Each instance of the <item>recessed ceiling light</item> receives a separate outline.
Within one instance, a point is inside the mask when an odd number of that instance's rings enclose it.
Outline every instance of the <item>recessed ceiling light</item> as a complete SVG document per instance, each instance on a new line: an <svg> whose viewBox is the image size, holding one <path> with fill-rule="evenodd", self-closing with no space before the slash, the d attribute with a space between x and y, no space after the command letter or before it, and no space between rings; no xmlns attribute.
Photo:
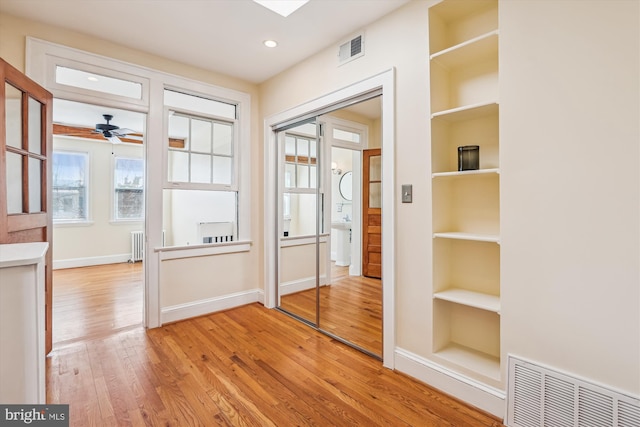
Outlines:
<svg viewBox="0 0 640 427"><path fill-rule="evenodd" d="M310 0L252 0L255 2L279 14L285 18L308 2Z"/></svg>
<svg viewBox="0 0 640 427"><path fill-rule="evenodd" d="M97 82L98 80L98 78L94 76L91 76L87 77L88 80L93 82Z"/></svg>
<svg viewBox="0 0 640 427"><path fill-rule="evenodd" d="M273 48L277 46L279 44L274 40L265 40L263 43L266 47Z"/></svg>

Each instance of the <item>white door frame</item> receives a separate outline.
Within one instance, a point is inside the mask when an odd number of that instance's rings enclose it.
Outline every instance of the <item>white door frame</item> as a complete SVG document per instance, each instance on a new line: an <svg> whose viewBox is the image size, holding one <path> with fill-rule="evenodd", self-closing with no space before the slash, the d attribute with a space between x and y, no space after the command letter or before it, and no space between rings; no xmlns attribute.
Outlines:
<svg viewBox="0 0 640 427"><path fill-rule="evenodd" d="M264 125L265 155L265 194L264 199L265 213L264 230L265 276L264 280L265 288L264 305L268 308L276 308L278 255L276 250L277 246L277 231L279 222L276 216L278 200L277 195L277 149L276 132L272 129L277 125L307 115L378 89L382 89L382 207L382 245L383 321L383 366L394 369L395 339L395 210L394 204L395 196L394 164L395 160L395 72L393 68L290 109L266 118Z"/></svg>

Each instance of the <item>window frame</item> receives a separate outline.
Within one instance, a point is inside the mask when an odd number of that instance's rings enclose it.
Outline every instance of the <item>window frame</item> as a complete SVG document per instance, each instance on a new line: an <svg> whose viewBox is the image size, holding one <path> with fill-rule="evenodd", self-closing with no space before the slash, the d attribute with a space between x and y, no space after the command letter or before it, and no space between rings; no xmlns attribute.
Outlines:
<svg viewBox="0 0 640 427"><path fill-rule="evenodd" d="M54 225L57 226L63 225L88 224L92 223L91 211L90 207L91 205L90 201L92 196L90 191L91 183L91 157L88 152L71 150L53 150L52 153L51 165L52 173L51 177L52 193L52 220ZM85 179L84 183L85 203L84 209L85 211L85 218L77 218L65 219L55 218L56 182L54 168L55 158L57 154L64 154L77 156L84 159L84 171Z"/></svg>
<svg viewBox="0 0 640 427"><path fill-rule="evenodd" d="M186 109L164 106L164 139L165 143L163 149L163 189L185 189L200 190L223 191L234 191L239 194L239 163L238 159L239 147L239 133L238 131L239 123L237 111L235 120L214 115L191 111ZM169 117L173 114L187 117L190 119L200 119L220 123L231 124L233 131L232 152L231 156L222 156L232 158L231 167L231 184L209 183L203 183L179 181L174 181L170 180L168 175L169 163L169 152L178 150L172 150L169 143ZM213 152L212 148L211 158L216 156ZM219 101L210 97L206 97L215 101ZM192 153L191 147L187 152ZM200 152L194 152L197 154L204 154Z"/></svg>

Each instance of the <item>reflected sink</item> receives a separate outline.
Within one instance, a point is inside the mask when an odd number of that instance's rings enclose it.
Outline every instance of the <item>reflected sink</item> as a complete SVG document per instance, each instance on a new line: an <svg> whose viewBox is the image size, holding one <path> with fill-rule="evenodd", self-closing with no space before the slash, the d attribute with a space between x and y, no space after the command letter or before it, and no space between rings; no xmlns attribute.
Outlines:
<svg viewBox="0 0 640 427"><path fill-rule="evenodd" d="M350 222L346 222L341 221L337 222L332 222L331 224L331 228L341 230L350 230L351 228L352 223Z"/></svg>

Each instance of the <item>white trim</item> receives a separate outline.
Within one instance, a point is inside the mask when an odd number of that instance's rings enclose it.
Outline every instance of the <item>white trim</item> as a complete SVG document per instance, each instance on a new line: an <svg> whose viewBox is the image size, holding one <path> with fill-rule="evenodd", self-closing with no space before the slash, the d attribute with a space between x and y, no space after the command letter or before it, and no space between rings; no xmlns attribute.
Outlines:
<svg viewBox="0 0 640 427"><path fill-rule="evenodd" d="M245 291L207 299L162 308L161 313L161 320L163 324L200 316L249 304L260 301L260 290L255 289L253 290Z"/></svg>
<svg viewBox="0 0 640 427"><path fill-rule="evenodd" d="M160 253L160 261L197 257L202 256L217 255L244 252L248 252L250 250L252 242L248 241L240 241L236 242L222 243L203 245L165 247L160 247L154 248L154 251Z"/></svg>
<svg viewBox="0 0 640 427"><path fill-rule="evenodd" d="M280 290L279 295L282 296L306 290L313 289L316 285L316 276L305 278L291 281L280 284ZM323 286L327 284L327 277L328 276L324 275L319 276L320 281L320 285Z"/></svg>
<svg viewBox="0 0 640 427"><path fill-rule="evenodd" d="M394 369L395 333L395 242L394 238L395 222L395 172L394 168L395 158L395 69L391 68L373 76L290 109L266 118L264 124L265 157L264 162L264 195L265 217L264 223L265 307L274 308L277 304L276 282L278 263L278 256L275 250L278 244L277 225L281 222L276 218L277 196L276 166L277 152L276 134L273 130L274 126L286 122L337 103L382 88L382 149L383 153L382 174L383 213L382 217L383 243L382 255L383 293L383 366Z"/></svg>
<svg viewBox="0 0 640 427"><path fill-rule="evenodd" d="M131 257L130 252L125 254L119 254L103 256L76 258L56 260L53 261L53 270L62 269L73 268L120 263L125 263L129 261Z"/></svg>
<svg viewBox="0 0 640 427"><path fill-rule="evenodd" d="M396 370L419 380L433 387L464 401L497 417L502 418L505 413L506 395L504 391L491 387L456 372L406 350L397 347L395 353Z"/></svg>

